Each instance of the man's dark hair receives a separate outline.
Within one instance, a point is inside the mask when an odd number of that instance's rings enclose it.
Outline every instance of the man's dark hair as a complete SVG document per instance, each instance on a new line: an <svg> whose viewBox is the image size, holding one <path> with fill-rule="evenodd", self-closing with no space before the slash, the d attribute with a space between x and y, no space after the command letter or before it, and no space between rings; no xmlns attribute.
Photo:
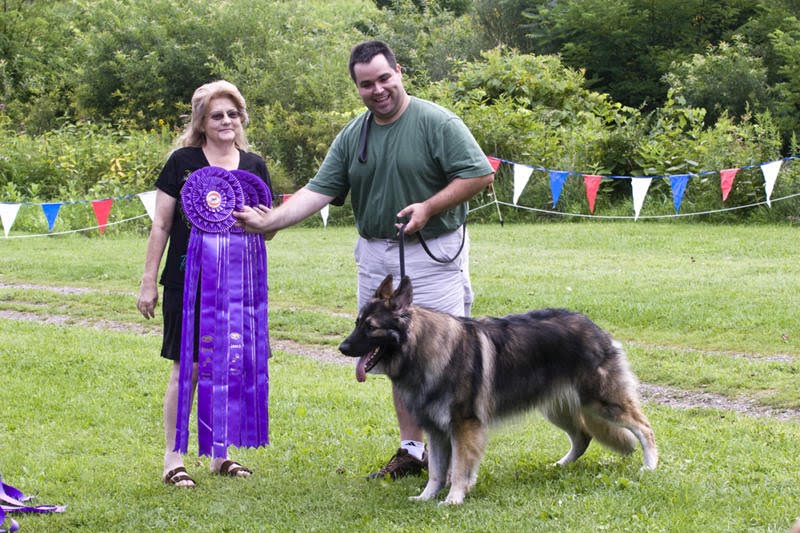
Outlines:
<svg viewBox="0 0 800 533"><path fill-rule="evenodd" d="M355 83L356 79L353 66L358 63L370 63L375 56L383 54L392 70L395 69L397 64L395 55L389 45L381 41L365 41L354 46L351 51L349 66L349 70L351 78Z"/></svg>

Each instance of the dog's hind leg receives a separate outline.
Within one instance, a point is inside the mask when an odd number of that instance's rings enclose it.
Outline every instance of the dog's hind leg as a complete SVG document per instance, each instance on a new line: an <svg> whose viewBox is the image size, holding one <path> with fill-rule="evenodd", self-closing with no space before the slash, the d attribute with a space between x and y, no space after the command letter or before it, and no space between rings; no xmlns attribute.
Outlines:
<svg viewBox="0 0 800 533"><path fill-rule="evenodd" d="M412 500L423 501L433 499L445 485L451 460L451 442L449 436L439 431L428 432L428 481L423 491L417 496L409 498Z"/></svg>
<svg viewBox="0 0 800 533"><path fill-rule="evenodd" d="M559 466L564 466L575 461L584 454L593 437L586 431L578 413L573 413L567 406L557 407L552 405L542 412L550 422L567 433L571 443L571 447L567 454L562 457L556 464Z"/></svg>
<svg viewBox="0 0 800 533"><path fill-rule="evenodd" d="M471 419L455 424L453 439L453 445L450 477L451 483L450 491L444 502L446 504L461 504L469 490L473 487L477 480L477 474L480 462L483 456L487 439L487 427L477 419Z"/></svg>

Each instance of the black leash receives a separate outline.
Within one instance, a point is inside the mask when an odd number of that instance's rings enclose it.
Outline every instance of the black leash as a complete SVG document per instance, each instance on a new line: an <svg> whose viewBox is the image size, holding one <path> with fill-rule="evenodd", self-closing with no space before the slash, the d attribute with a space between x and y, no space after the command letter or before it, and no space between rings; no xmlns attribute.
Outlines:
<svg viewBox="0 0 800 533"><path fill-rule="evenodd" d="M433 255L422 236L421 232L416 233L421 245L428 256L433 260L439 263L446 264L452 263L462 252L465 244L466 232L466 221L462 226L462 239L458 250L452 258L446 259L441 259ZM405 229L408 223L403 223L398 230L400 267L400 275L401 281L405 276L404 242L405 240Z"/></svg>
<svg viewBox="0 0 800 533"><path fill-rule="evenodd" d="M405 275L405 268L404 251L405 229L408 223L404 223L398 230L399 242L399 248L400 270L400 278L401 282Z"/></svg>

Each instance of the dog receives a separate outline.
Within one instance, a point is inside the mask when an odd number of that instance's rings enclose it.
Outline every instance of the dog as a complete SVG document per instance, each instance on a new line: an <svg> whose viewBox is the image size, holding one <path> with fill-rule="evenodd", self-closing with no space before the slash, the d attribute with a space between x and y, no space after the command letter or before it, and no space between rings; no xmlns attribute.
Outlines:
<svg viewBox="0 0 800 533"><path fill-rule="evenodd" d="M534 408L569 436L571 448L556 464L567 465L582 456L593 438L617 453L630 454L641 443L645 471L655 469L659 460L654 433L641 408L637 382L620 344L585 315L560 309L543 309L504 317L462 318L414 305L410 279L404 276L395 291L391 274L385 278L370 301L360 310L354 330L338 347L344 355L357 358L356 380L365 381L367 371L387 374L408 410L427 434L429 450L429 478L421 494L411 499L432 500L450 480L450 489L444 504L461 504L477 479L477 472L486 445L488 428L493 420Z"/></svg>

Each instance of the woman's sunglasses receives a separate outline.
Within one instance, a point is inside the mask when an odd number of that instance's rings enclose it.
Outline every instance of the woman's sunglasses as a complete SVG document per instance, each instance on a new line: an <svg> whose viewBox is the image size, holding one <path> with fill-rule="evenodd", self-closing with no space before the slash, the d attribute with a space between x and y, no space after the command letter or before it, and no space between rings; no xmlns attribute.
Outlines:
<svg viewBox="0 0 800 533"><path fill-rule="evenodd" d="M233 120L239 119L241 116L240 112L236 110L230 110L226 113L220 112L216 112L208 116L211 120L218 121L222 120L227 113L227 117Z"/></svg>

